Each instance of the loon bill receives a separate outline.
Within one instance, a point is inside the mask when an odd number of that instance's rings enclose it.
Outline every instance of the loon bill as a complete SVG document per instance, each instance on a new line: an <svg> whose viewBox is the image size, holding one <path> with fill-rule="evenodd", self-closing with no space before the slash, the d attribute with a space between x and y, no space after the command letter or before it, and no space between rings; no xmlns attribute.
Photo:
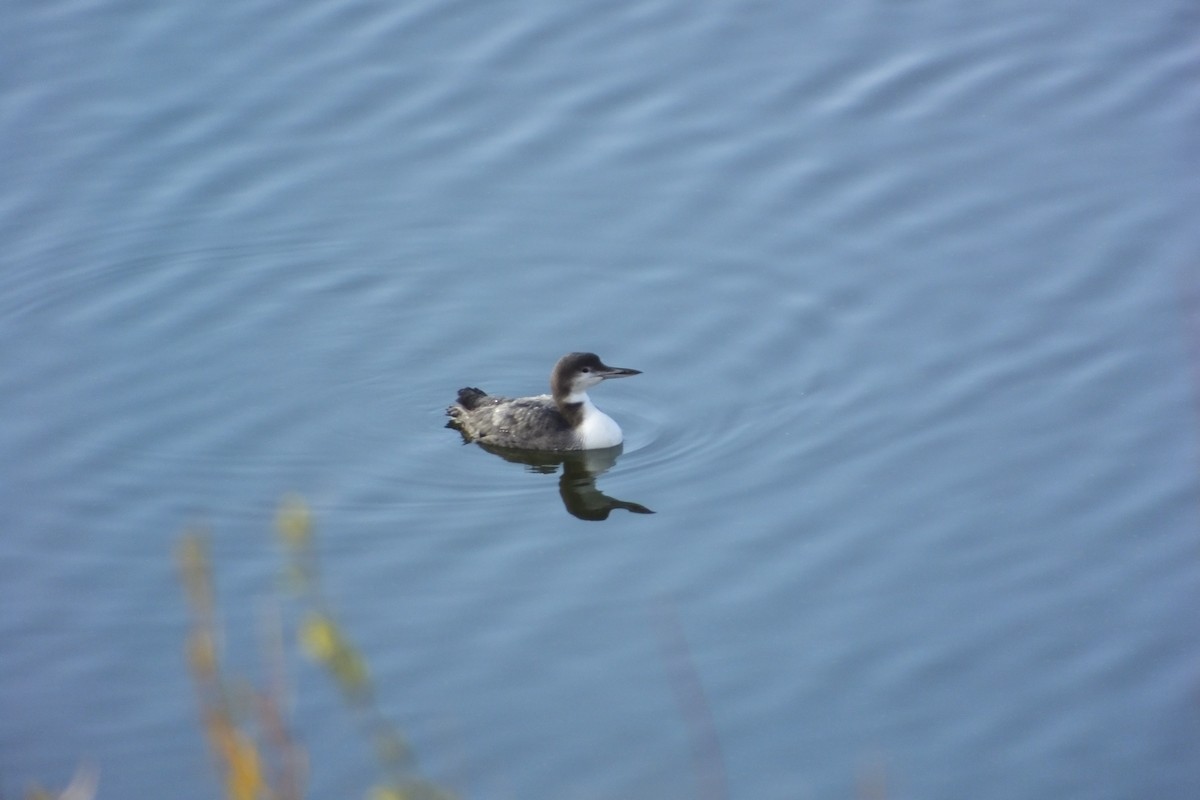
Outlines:
<svg viewBox="0 0 1200 800"><path fill-rule="evenodd" d="M596 354L575 352L564 355L556 364L550 376L551 395L511 398L489 395L477 388L469 387L459 390L456 402L447 409L451 426L459 430L467 440L496 447L548 451L567 451L609 448L622 444L623 434L618 424L594 405L587 394L588 389L607 379L641 374L639 370L606 366Z"/></svg>

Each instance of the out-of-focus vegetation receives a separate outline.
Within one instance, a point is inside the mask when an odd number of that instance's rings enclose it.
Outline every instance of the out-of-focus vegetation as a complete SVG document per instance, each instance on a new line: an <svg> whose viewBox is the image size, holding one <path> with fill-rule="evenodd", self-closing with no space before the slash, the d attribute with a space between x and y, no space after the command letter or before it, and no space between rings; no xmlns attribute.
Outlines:
<svg viewBox="0 0 1200 800"><path fill-rule="evenodd" d="M186 657L198 695L201 723L227 800L301 800L306 797L309 757L288 724L285 636L281 613L273 615L265 652L270 674L264 688L227 674L222 664L223 629L219 620L214 573L206 534L191 531L182 537L177 554L182 582L191 612L191 627L186 640ZM381 779L368 793L367 800L456 800L452 792L419 777L409 743L379 710L366 658L351 642L321 594L312 516L301 497L288 497L280 506L274 527L283 549L285 588L301 613L294 637L300 649L329 675L347 705L359 718L380 767ZM695 670L682 629L669 603L658 606L657 628L669 677L688 727L699 799L728 800L728 791L723 756L704 691ZM25 800L94 800L100 774L94 766L84 764L61 794L35 786L26 791ZM886 795L882 765L860 775L859 798L882 800Z"/></svg>
<svg viewBox="0 0 1200 800"><path fill-rule="evenodd" d="M193 620L186 645L187 659L199 697L201 723L228 800L298 800L305 797L309 758L290 729L285 710L287 706L283 626L277 614L269 642L270 677L265 687L256 688L249 682L227 676L222 666L222 630L218 617L213 568L204 534L187 533L180 544L178 558ZM321 595L311 513L299 497L285 499L277 515L276 530L283 547L286 586L300 608L301 620L295 635L302 650L330 676L347 704L360 719L380 767L381 780L369 793L370 800L449 800L453 794L419 777L407 739L380 713L365 657L351 642Z"/></svg>
<svg viewBox="0 0 1200 800"><path fill-rule="evenodd" d="M99 776L98 770L92 765L84 764L78 770L66 788L60 793L55 793L36 785L30 788L25 795L26 800L91 800L95 797Z"/></svg>

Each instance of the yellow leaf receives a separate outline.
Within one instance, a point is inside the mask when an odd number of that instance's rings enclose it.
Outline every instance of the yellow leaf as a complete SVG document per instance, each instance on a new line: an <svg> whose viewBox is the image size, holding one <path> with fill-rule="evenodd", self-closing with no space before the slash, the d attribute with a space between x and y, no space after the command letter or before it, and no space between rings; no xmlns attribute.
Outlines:
<svg viewBox="0 0 1200 800"><path fill-rule="evenodd" d="M368 796L370 800L403 800L403 795L396 789L392 787L383 787L377 786L373 788Z"/></svg>
<svg viewBox="0 0 1200 800"><path fill-rule="evenodd" d="M302 498L298 495L288 495L282 502L276 518L276 524L278 532L285 544L295 548L301 548L307 545L311 535L312 525L311 513Z"/></svg>
<svg viewBox="0 0 1200 800"><path fill-rule="evenodd" d="M255 800L263 794L265 787L259 754L253 743L240 733L235 732L223 741L228 771L227 776L227 791L232 800Z"/></svg>
<svg viewBox="0 0 1200 800"><path fill-rule="evenodd" d="M300 640L303 647L314 660L324 663L330 662L337 653L340 647L339 637L334 623L328 618L319 614L310 614L304 621L300 630Z"/></svg>

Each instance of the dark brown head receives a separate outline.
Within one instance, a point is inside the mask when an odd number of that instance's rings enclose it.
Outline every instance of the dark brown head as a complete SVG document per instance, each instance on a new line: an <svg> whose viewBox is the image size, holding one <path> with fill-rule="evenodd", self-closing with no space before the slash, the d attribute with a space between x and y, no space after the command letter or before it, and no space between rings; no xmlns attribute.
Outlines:
<svg viewBox="0 0 1200 800"><path fill-rule="evenodd" d="M551 375L551 386L553 397L561 402L580 402L572 398L582 397L588 389L606 379L624 377L640 374L639 370L606 366L595 353L583 353L577 352L565 355L556 364Z"/></svg>

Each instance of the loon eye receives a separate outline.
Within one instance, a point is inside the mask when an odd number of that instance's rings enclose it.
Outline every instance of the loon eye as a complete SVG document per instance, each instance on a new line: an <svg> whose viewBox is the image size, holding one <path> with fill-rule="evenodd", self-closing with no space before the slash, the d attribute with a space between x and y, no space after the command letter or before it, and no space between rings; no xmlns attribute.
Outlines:
<svg viewBox="0 0 1200 800"><path fill-rule="evenodd" d="M590 373L591 370L590 367L583 367L581 372L586 373Z"/></svg>

